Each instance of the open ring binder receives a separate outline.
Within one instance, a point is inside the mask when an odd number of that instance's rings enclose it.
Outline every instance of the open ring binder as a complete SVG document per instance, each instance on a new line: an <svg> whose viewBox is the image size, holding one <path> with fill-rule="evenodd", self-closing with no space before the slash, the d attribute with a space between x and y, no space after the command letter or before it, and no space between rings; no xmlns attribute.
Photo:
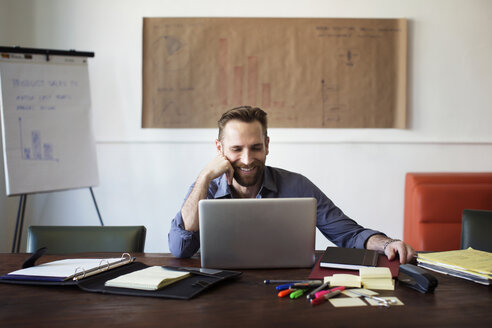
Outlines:
<svg viewBox="0 0 492 328"><path fill-rule="evenodd" d="M37 282L38 281L61 282L76 281L131 263L136 259L129 254L125 252L121 257L111 258L91 258L67 259L50 262L37 265L33 265L10 273L0 277L0 281L6 280L13 281L17 280Z"/></svg>
<svg viewBox="0 0 492 328"><path fill-rule="evenodd" d="M110 264L108 260L106 259L102 259L99 264L99 265L102 269L103 265L102 263L105 262L106 266L106 270L108 270L110 268Z"/></svg>
<svg viewBox="0 0 492 328"><path fill-rule="evenodd" d="M85 278L86 271L85 270L83 267L78 267L75 269L74 276L74 280L76 280L76 276L78 280L79 279ZM79 272L78 271L79 269L83 271ZM79 276L82 275L82 277Z"/></svg>
<svg viewBox="0 0 492 328"><path fill-rule="evenodd" d="M72 278L74 280L78 280L83 279L90 276L98 274L102 272L110 270L127 264L132 262L136 259L128 253L123 253L120 259L116 261L111 262L107 259L101 259L98 266L84 271L82 276L76 272L74 274ZM101 263L106 262L103 264Z"/></svg>

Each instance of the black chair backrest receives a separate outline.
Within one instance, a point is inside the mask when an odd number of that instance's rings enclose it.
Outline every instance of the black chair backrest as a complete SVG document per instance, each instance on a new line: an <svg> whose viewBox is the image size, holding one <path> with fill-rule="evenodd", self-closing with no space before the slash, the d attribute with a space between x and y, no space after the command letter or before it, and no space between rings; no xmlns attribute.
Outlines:
<svg viewBox="0 0 492 328"><path fill-rule="evenodd" d="M492 211L484 210L478 210L464 209L462 216L461 250L470 247L474 249L485 251L492 252Z"/></svg>
<svg viewBox="0 0 492 328"><path fill-rule="evenodd" d="M144 226L29 226L28 231L27 253L32 253L42 247L47 247L46 253L51 254L60 254L90 252L143 252L145 243L146 229Z"/></svg>

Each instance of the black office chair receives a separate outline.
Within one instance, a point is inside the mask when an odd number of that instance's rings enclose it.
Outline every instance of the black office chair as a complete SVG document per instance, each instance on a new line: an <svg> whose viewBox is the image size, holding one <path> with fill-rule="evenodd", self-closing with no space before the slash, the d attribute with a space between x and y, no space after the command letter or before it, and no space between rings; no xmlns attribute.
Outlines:
<svg viewBox="0 0 492 328"><path fill-rule="evenodd" d="M470 247L474 249L485 251L492 252L492 211L484 210L478 210L464 209L462 216L461 250Z"/></svg>
<svg viewBox="0 0 492 328"><path fill-rule="evenodd" d="M30 226L28 230L27 247L26 251L29 253L35 253L39 248L46 247L46 254L60 254L90 252L143 252L145 243L146 229L144 226Z"/></svg>

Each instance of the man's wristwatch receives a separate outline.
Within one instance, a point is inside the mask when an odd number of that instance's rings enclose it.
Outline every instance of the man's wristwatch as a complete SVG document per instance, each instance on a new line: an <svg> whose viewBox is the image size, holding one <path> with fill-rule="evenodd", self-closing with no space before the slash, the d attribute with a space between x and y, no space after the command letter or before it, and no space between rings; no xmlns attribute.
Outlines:
<svg viewBox="0 0 492 328"><path fill-rule="evenodd" d="M398 239L390 239L386 241L383 246L383 253L384 253L388 245L392 243L398 241L402 241Z"/></svg>

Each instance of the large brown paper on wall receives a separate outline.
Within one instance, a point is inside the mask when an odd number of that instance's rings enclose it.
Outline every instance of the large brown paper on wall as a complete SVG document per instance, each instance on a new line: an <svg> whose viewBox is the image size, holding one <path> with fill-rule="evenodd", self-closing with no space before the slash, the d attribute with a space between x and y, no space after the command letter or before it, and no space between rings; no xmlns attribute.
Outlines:
<svg viewBox="0 0 492 328"><path fill-rule="evenodd" d="M142 126L146 128L214 128L220 115L228 109L242 105L259 106L268 113L269 127L302 128L405 128L406 108L406 79L407 19L336 19L262 18L144 18L143 39L143 103Z"/></svg>

